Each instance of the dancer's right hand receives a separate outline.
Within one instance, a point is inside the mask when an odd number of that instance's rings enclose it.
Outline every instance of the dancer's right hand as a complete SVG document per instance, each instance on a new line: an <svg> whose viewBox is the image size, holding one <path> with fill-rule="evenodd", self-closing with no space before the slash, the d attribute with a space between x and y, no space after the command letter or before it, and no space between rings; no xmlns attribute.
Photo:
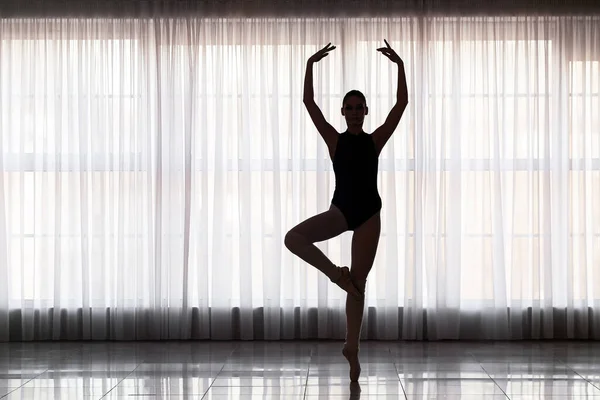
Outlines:
<svg viewBox="0 0 600 400"><path fill-rule="evenodd" d="M319 61L323 58L327 56L329 52L335 49L335 46L331 46L331 43L330 43L323 48L310 57L308 61L310 63L314 63Z"/></svg>

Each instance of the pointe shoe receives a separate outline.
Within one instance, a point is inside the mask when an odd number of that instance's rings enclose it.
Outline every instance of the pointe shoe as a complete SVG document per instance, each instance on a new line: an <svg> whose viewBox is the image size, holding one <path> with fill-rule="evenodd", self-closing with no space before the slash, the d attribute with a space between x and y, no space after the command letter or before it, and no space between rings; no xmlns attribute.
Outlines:
<svg viewBox="0 0 600 400"><path fill-rule="evenodd" d="M350 369L349 375L351 382L357 382L359 378L361 371L360 364L358 358L358 352L359 352L358 348L353 348L351 349L345 346L343 347L342 353L349 363Z"/></svg>
<svg viewBox="0 0 600 400"><path fill-rule="evenodd" d="M336 284L343 290L352 295L360 298L361 294L358 290L353 283L351 279L350 274L348 267L345 266L340 268L341 272L339 278L336 280L331 280Z"/></svg>

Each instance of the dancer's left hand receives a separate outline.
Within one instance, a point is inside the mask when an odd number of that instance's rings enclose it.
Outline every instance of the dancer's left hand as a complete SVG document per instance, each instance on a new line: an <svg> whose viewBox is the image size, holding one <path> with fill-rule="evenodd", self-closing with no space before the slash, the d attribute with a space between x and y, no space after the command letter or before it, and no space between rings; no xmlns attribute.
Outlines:
<svg viewBox="0 0 600 400"><path fill-rule="evenodd" d="M393 62L399 64L404 62L402 60L398 55L391 47L388 42L384 39L384 41L387 47L378 48L377 51L379 51L387 57Z"/></svg>

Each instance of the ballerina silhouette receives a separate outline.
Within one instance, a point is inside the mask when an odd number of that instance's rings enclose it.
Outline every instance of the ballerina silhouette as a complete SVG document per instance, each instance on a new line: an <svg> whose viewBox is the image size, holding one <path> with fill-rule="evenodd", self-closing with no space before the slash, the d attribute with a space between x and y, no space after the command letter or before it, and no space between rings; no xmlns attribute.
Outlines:
<svg viewBox="0 0 600 400"><path fill-rule="evenodd" d="M385 39L385 47L376 49L398 65L398 85L396 102L384 123L371 134L363 132L364 117L369 114L365 96L358 90L349 91L343 99L341 112L347 123L347 130L340 134L326 120L314 100L313 81L313 66L336 48L330 43L308 59L304 85L304 104L315 126L327 145L334 169L336 184L331 204L329 209L300 223L285 235L285 246L293 253L323 273L334 283L347 292L346 305L346 339L342 352L350 366L350 378L352 382L358 381L361 369L358 358L360 334L364 307L364 296L367 278L373 264L379 241L381 224L380 215L382 204L377 187L378 158L382 149L395 130L408 103L406 81L403 62ZM337 267L314 244L337 236L348 230L353 231L350 270L347 266Z"/></svg>

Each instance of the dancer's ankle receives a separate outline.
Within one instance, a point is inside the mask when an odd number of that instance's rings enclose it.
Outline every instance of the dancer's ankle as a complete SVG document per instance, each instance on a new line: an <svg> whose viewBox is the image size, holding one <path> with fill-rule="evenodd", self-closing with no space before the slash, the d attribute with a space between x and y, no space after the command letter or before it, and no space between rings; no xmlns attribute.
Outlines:
<svg viewBox="0 0 600 400"><path fill-rule="evenodd" d="M350 353L358 352L360 347L358 343L353 343L345 342L344 345L343 350Z"/></svg>

